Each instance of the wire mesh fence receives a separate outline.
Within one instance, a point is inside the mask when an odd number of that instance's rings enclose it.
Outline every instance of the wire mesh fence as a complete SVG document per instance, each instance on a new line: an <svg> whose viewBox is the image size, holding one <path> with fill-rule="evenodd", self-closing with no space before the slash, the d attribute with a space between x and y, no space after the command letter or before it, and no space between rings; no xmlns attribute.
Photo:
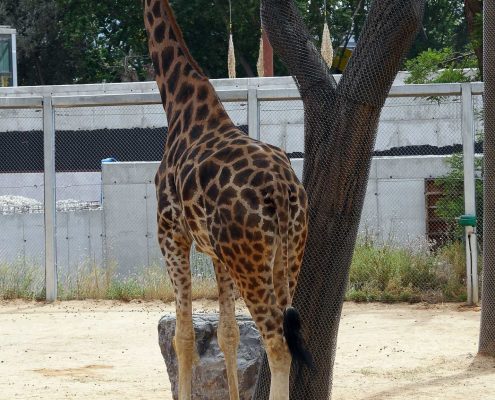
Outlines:
<svg viewBox="0 0 495 400"><path fill-rule="evenodd" d="M114 286L126 285L130 296L141 296L145 286L163 284L168 288L162 257L158 246L156 220L156 200L154 177L163 153L167 132L167 122L161 105L146 104L87 107L55 107L56 169L56 193L57 269L59 285L59 296L63 298L82 297L109 297L108 290L118 290ZM214 276L211 260L193 249L191 254L192 270L195 278L212 280ZM224 104L233 121L247 133L247 102L228 103ZM37 202L36 212L43 212L43 202ZM35 212L35 205L29 205L30 212ZM43 231L38 234L39 240L43 241ZM25 205L19 203L18 208L26 209ZM159 274L165 278L155 278Z"/></svg>
<svg viewBox="0 0 495 400"><path fill-rule="evenodd" d="M457 96L425 96L421 97L392 97L387 100L381 115L368 184L360 225L358 242L351 270L348 297L357 300L419 300L436 301L465 299L466 272L463 246L464 230L457 221L464 211L462 112L461 98ZM304 112L301 100L260 101L260 139L285 150L291 159L294 168L301 180L304 154ZM474 102L474 111L477 132L482 129L480 103ZM480 200L480 189L477 185L477 200ZM415 270L409 270L409 265L415 265Z"/></svg>
<svg viewBox="0 0 495 400"><path fill-rule="evenodd" d="M464 213L462 119L462 106L459 94L448 96L410 95L387 98L380 120L347 296L356 300L465 300L466 273L463 229L456 219ZM161 159L167 132L167 124L161 105L149 104L79 107L75 104L71 107L55 107L57 226L57 256L60 290L67 295L91 274L102 279L139 280L146 268L162 271L162 260L156 237L154 174ZM41 110L4 110L2 134L3 151L1 183L3 234L13 231L20 234L20 244L10 245L5 240L0 254L2 261L23 259L37 265L38 286L43 286L43 123ZM285 149L297 174L302 180L304 155L304 112L301 99L259 100L259 139ZM483 132L483 103L481 95L473 95L473 109L477 174L476 193L478 216L482 219L482 176L481 171ZM248 101L224 102L229 115L238 126L248 134ZM202 254L192 251L192 269L195 277L211 279L213 275L210 260ZM8 219L13 219L22 214L22 223L31 228L8 228ZM482 223L478 227L480 251L482 247Z"/></svg>
<svg viewBox="0 0 495 400"><path fill-rule="evenodd" d="M14 109L2 108L0 112L0 118L2 122L0 148L0 216L0 297L31 297L42 296L44 285L44 219L43 196L44 185L43 180L43 123L41 109Z"/></svg>

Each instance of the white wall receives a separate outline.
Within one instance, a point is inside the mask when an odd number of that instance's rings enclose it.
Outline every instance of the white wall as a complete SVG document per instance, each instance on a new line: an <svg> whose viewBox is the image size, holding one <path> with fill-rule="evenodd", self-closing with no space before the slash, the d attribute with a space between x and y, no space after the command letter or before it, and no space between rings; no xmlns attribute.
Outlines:
<svg viewBox="0 0 495 400"><path fill-rule="evenodd" d="M120 273L128 274L143 266L161 263L161 254L157 244L156 225L156 201L154 178L159 163L155 162L103 163L102 178L102 187L97 173L98 186L89 186L94 193L90 197L99 198L102 190L103 196L102 210L57 213L57 231L59 266L61 270L68 271L89 260L98 263L117 263ZM361 232L372 232L380 239L407 243L419 237L424 237L426 232L425 199L425 179L445 175L450 170L445 156L423 156L419 157L375 157L372 162L360 227ZM43 214L0 215L0 262L14 262L17 258L43 260ZM298 176L302 178L303 159L292 159L293 166ZM88 177L83 173L82 181Z"/></svg>

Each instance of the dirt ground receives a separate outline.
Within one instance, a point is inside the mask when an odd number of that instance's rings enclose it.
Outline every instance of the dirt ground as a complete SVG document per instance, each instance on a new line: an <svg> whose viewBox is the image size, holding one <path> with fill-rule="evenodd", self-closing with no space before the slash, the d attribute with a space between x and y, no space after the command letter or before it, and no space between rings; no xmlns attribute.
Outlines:
<svg viewBox="0 0 495 400"><path fill-rule="evenodd" d="M0 302L0 399L157 399L168 400L172 399L165 367L157 343L157 323L162 314L173 312L173 305L156 302L121 303L106 301L79 301L50 304L16 301L12 302ZM426 399L495 399L495 360L476 358L479 323L479 310L464 308L458 305L442 305L438 306L365 304L345 303L340 331L334 380L333 400ZM217 307L214 301L195 302L195 309L213 310ZM239 311L246 310L239 304Z"/></svg>

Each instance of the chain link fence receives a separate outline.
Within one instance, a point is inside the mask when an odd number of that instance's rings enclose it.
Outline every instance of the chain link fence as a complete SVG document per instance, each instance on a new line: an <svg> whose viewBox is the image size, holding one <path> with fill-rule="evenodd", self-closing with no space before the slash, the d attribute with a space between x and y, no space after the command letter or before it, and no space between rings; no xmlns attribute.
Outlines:
<svg viewBox="0 0 495 400"><path fill-rule="evenodd" d="M405 95L389 97L382 112L346 298L356 300L461 301L466 299L466 264L464 231L457 218L464 213L462 109L461 94L437 96L426 93L415 95L406 91ZM143 280L143 271L156 277L163 272L161 253L157 245L154 176L162 155L167 132L165 115L160 104L131 104L78 106L77 102L58 106L55 101L57 248L58 284L61 297L101 296L113 281L123 281L131 285ZM17 109L1 109L4 123L1 134L3 151L0 192L3 241L0 256L3 267L21 264L34 270L36 293L41 296L44 281L43 160L43 123L41 110ZM283 148L288 154L298 176L302 179L304 155L304 114L302 102L292 87L271 98L263 97L258 101L256 125L251 131L261 140ZM479 250L482 249L482 188L483 98L477 92L473 97L477 205ZM248 134L249 114L247 99L225 102L225 106L233 121ZM209 258L192 251L193 274L199 279L212 279L214 275ZM167 284L166 277L154 286Z"/></svg>
<svg viewBox="0 0 495 400"><path fill-rule="evenodd" d="M0 132L0 220L0 298L35 297L44 298L44 211L43 204L44 192L43 169L43 122L40 103L39 109L17 108L0 108L0 119L2 123Z"/></svg>
<svg viewBox="0 0 495 400"><path fill-rule="evenodd" d="M158 246L156 220L156 199L154 177L163 154L167 133L167 122L161 104L125 105L55 107L57 227L57 249L59 296L63 298L106 297L160 297L168 300L172 299L172 292L166 276L161 253ZM199 285L198 295L216 296L216 288L213 269L209 258L193 249L191 254L192 272ZM247 133L247 102L226 102L225 106L233 121Z"/></svg>
<svg viewBox="0 0 495 400"><path fill-rule="evenodd" d="M466 263L464 229L459 223L459 217L465 213L463 157L462 104L460 95L436 96L426 95L420 96L389 97L386 102L381 115L368 184L359 230L358 241L350 274L348 298L363 301L377 300L396 301L466 301ZM260 139L282 148L287 152L298 175L302 177L304 153L304 115L302 102L298 100L260 101ZM476 186L477 215L481 218L482 214L481 150L483 125L481 95L473 95L473 104L477 179ZM479 246L482 247L482 228L479 235Z"/></svg>

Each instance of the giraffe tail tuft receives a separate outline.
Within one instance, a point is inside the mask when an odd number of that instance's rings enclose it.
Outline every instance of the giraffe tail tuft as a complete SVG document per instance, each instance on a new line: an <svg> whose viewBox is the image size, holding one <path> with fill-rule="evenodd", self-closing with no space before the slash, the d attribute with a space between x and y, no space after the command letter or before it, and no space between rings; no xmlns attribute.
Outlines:
<svg viewBox="0 0 495 400"><path fill-rule="evenodd" d="M284 312L283 329L285 338L295 366L298 370L300 366L307 366L313 373L315 369L313 358L311 354L306 348L301 330L301 320L299 312L294 307L287 307Z"/></svg>

